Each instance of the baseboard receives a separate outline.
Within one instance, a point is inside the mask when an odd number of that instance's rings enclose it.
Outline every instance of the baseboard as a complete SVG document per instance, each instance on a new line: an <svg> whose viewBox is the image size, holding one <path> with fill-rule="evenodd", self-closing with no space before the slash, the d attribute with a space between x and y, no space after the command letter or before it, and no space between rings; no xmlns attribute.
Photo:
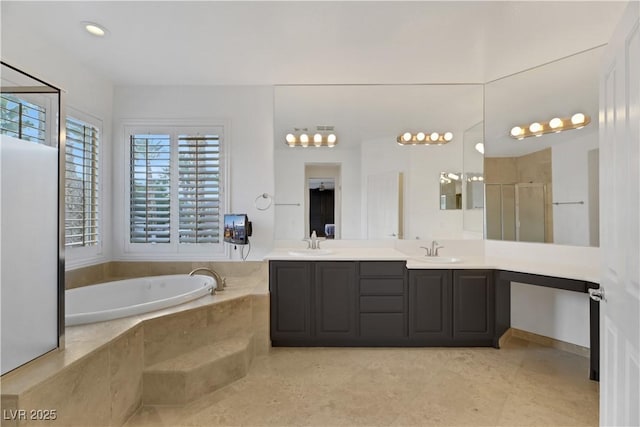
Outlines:
<svg viewBox="0 0 640 427"><path fill-rule="evenodd" d="M541 345L554 348L574 354L588 358L590 357L590 349L576 344L566 342L552 338L530 332L517 329L518 328L510 328L503 336L500 340L501 344L503 339L506 341L509 337L513 337L518 338ZM506 339L507 333L509 335Z"/></svg>
<svg viewBox="0 0 640 427"><path fill-rule="evenodd" d="M499 339L498 342L498 348L502 348L505 342L511 338L513 334L513 330L512 328L508 328Z"/></svg>

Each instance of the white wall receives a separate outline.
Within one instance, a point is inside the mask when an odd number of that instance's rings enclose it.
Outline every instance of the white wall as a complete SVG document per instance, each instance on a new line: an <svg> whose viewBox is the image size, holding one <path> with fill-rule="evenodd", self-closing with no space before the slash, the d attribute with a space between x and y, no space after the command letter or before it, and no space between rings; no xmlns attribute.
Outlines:
<svg viewBox="0 0 640 427"><path fill-rule="evenodd" d="M567 245L590 246L590 234L598 231L590 229L590 203L595 202L590 198L589 189L589 163L588 154L590 150L598 149L598 127L596 123L592 123L591 125L580 130L573 132L574 138L552 147L553 202L565 202L584 201L584 204L553 205L553 229L554 243Z"/></svg>
<svg viewBox="0 0 640 427"><path fill-rule="evenodd" d="M273 194L274 185L273 134L273 88L264 86L138 86L134 87L116 87L114 98L114 186L113 216L114 220L114 260L132 259L124 251L124 242L128 236L124 202L127 193L124 187L127 161L124 157L125 139L122 125L128 120L162 120L166 123L171 120L196 120L207 124L207 120L227 123L225 130L225 146L230 159L230 181L226 187L231 196L228 212L247 213L253 224L252 248L248 260L260 260L272 249L274 235L273 224L275 206L263 211L256 209L254 200L263 193ZM170 255L170 259L201 260L212 259L206 256ZM135 259L158 260L153 254L139 255ZM239 251L231 252L232 259L239 259Z"/></svg>
<svg viewBox="0 0 640 427"><path fill-rule="evenodd" d="M112 205L111 196L111 155L112 147L111 134L112 120L113 86L109 80L105 79L79 61L77 57L71 57L66 52L38 39L32 34L22 28L14 28L3 21L2 38L2 57L3 61L63 90L62 99L65 106L98 119L102 122L100 145L102 160L99 180L101 185L102 203L100 215L100 223L102 238L99 248L72 248L66 250L66 270L107 261L112 256L111 239L112 232L111 211L107 208Z"/></svg>

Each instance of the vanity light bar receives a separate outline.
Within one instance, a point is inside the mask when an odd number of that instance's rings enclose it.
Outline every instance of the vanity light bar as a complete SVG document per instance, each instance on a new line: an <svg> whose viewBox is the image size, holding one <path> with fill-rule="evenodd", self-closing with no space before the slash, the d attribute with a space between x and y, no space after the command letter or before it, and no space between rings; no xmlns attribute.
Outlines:
<svg viewBox="0 0 640 427"><path fill-rule="evenodd" d="M547 122L534 122L528 125L524 125L514 126L510 132L510 136L515 139L521 140L527 137L538 137L544 134L553 133L558 133L567 130L576 129L580 129L589 124L591 120L589 116L582 113L577 113L569 117L561 118L557 117L553 118Z"/></svg>
<svg viewBox="0 0 640 427"><path fill-rule="evenodd" d="M291 147L334 147L337 143L337 137L335 133L328 133L319 131L313 132L309 132L305 129L301 131L296 128L296 131L291 133L287 133L285 137L285 144Z"/></svg>
<svg viewBox="0 0 640 427"><path fill-rule="evenodd" d="M450 142L453 138L453 132L448 132L441 133L435 132L430 133L426 132L419 132L415 133L409 132L405 132L397 136L397 143L400 145L442 145Z"/></svg>

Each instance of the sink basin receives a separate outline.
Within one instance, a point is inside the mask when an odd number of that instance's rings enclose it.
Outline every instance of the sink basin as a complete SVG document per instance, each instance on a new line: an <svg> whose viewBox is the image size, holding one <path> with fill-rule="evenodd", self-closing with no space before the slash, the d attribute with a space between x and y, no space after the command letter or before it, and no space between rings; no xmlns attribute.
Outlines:
<svg viewBox="0 0 640 427"><path fill-rule="evenodd" d="M295 250L289 251L289 255L302 257L311 256L323 256L328 255L333 253L333 251L328 249L297 249L299 250Z"/></svg>
<svg viewBox="0 0 640 427"><path fill-rule="evenodd" d="M463 259L455 257L437 256L425 256L421 257L417 257L413 259L422 262L442 264L448 264L459 263Z"/></svg>

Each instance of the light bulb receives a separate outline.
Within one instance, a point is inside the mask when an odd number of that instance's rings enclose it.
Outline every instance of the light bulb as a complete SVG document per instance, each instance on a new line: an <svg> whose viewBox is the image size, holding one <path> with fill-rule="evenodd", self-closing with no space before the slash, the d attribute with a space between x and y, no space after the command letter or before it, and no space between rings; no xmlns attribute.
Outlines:
<svg viewBox="0 0 640 427"><path fill-rule="evenodd" d="M516 126L512 128L510 133L513 137L517 137L523 134L524 133L524 129L522 127Z"/></svg>
<svg viewBox="0 0 640 427"><path fill-rule="evenodd" d="M478 179L478 181L483 181L484 180L483 176L479 176Z"/></svg>
<svg viewBox="0 0 640 427"><path fill-rule="evenodd" d="M444 135L444 140L448 142L452 140L453 139L453 135L452 132L446 132Z"/></svg>
<svg viewBox="0 0 640 427"><path fill-rule="evenodd" d="M327 142L329 147L334 147L336 142L337 138L335 134L329 134L327 137Z"/></svg>
<svg viewBox="0 0 640 427"><path fill-rule="evenodd" d="M402 140L406 142L409 142L412 138L412 136L410 132L405 132L402 136Z"/></svg>
<svg viewBox="0 0 640 427"><path fill-rule="evenodd" d="M84 27L86 31L95 36L99 37L103 37L106 33L106 29L103 27L95 23L89 22L84 22Z"/></svg>
<svg viewBox="0 0 640 427"><path fill-rule="evenodd" d="M418 132L416 136L417 141L419 141L421 142L425 140L426 136L424 132Z"/></svg>
<svg viewBox="0 0 640 427"><path fill-rule="evenodd" d="M289 146L294 146L296 141L296 136L290 133L286 135L285 139Z"/></svg>
<svg viewBox="0 0 640 427"><path fill-rule="evenodd" d="M576 113L571 117L571 121L573 125L575 125L584 124L586 119L585 115L582 113Z"/></svg>
<svg viewBox="0 0 640 427"><path fill-rule="evenodd" d="M543 128L543 127L540 123L536 122L533 122L529 127L530 132L534 133L541 132Z"/></svg>
<svg viewBox="0 0 640 427"><path fill-rule="evenodd" d="M301 144L303 147L307 147L309 142L309 136L306 134L304 133L300 135L300 140Z"/></svg>
<svg viewBox="0 0 640 427"><path fill-rule="evenodd" d="M459 176L457 174L453 173L449 173L448 172L447 177L452 179L455 180L459 180Z"/></svg>
<svg viewBox="0 0 640 427"><path fill-rule="evenodd" d="M558 133L561 129L560 129L563 125L563 121L559 118L556 117L551 120L550 120L549 124L550 128L554 129L555 130L556 128Z"/></svg>
<svg viewBox="0 0 640 427"><path fill-rule="evenodd" d="M471 178L471 181L477 181L478 179L478 177L474 176Z"/></svg>
<svg viewBox="0 0 640 427"><path fill-rule="evenodd" d="M314 144L316 147L320 147L322 143L322 135L318 133L316 133L313 137Z"/></svg>
<svg viewBox="0 0 640 427"><path fill-rule="evenodd" d="M434 132L430 134L430 140L434 142L438 140L439 138L439 134L436 132Z"/></svg>
<svg viewBox="0 0 640 427"><path fill-rule="evenodd" d="M475 145L475 149L481 154L484 154L484 144L481 142L480 142Z"/></svg>

